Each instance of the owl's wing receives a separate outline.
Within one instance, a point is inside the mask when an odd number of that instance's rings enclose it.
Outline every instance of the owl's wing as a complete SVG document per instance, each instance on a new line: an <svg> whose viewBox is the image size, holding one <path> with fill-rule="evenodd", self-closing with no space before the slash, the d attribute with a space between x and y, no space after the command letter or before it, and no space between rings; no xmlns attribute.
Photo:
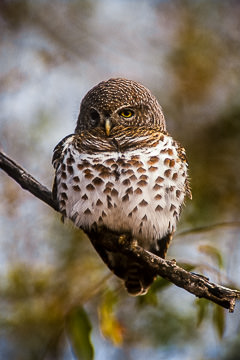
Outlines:
<svg viewBox="0 0 240 360"><path fill-rule="evenodd" d="M157 250L155 246L154 246L151 248L150 249L151 252L160 257L164 259L166 257L167 251L169 247L171 241L173 237L173 232L169 232L163 237L157 240L157 245L158 245Z"/></svg>
<svg viewBox="0 0 240 360"><path fill-rule="evenodd" d="M165 258L167 253L168 248L173 237L174 232L168 232L164 237L157 240L157 249L153 245L153 248L149 250L158 256ZM186 156L186 152L184 148L178 143L176 141L176 147L178 155L179 160L183 162L188 168L188 164ZM192 195L190 185L189 177L187 175L184 186L185 190L185 197L190 197L188 198L192 199Z"/></svg>
<svg viewBox="0 0 240 360"><path fill-rule="evenodd" d="M70 134L62 139L55 147L53 152L52 163L55 169L57 169L63 157L63 151L66 145L67 140L74 137L76 135L74 134Z"/></svg>
<svg viewBox="0 0 240 360"><path fill-rule="evenodd" d="M187 158L186 156L186 152L184 148L178 143L176 144L178 145L177 150L179 159L186 164L187 168L188 166ZM185 186L185 196L186 196L190 199L192 199L192 194L190 186L190 181L188 176L186 177Z"/></svg>
<svg viewBox="0 0 240 360"><path fill-rule="evenodd" d="M74 134L70 134L64 138L58 143L54 149L53 153L52 162L53 166L55 169L56 172L61 164L63 158L63 154L64 148L66 144L66 141L71 138ZM57 200L57 188L56 177L55 175L54 179L52 191L52 195L54 200Z"/></svg>

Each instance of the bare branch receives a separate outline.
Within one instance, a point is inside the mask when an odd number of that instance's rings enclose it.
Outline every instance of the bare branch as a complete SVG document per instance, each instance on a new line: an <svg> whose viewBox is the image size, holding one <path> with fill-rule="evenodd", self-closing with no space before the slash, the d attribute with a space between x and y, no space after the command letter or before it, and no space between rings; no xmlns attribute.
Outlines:
<svg viewBox="0 0 240 360"><path fill-rule="evenodd" d="M103 238L101 241L103 246L110 251L118 251L124 253L143 264L157 274L198 297L208 299L232 312L234 311L235 304L236 300L240 298L240 291L230 289L210 282L206 277L196 274L188 272L177 265L175 260L170 261L162 259L140 247L130 243L122 237L115 236L114 238ZM58 206L52 198L52 193L44 186L35 179L25 170L0 151L0 167L24 189L28 191L58 212Z"/></svg>
<svg viewBox="0 0 240 360"><path fill-rule="evenodd" d="M41 200L47 204L55 210L58 211L58 207L57 203L53 200L52 195L48 188L44 186L40 183L25 170L8 157L2 152L0 152L0 168L1 168L20 185L23 189L28 191Z"/></svg>
<svg viewBox="0 0 240 360"><path fill-rule="evenodd" d="M109 241L109 239L102 239L102 245L106 247L110 251L119 251L127 255L140 262L154 271L160 276L168 280L179 287L183 288L189 292L200 298L204 298L210 300L223 307L229 309L230 313L234 311L236 299L240 298L240 291L227 288L208 281L210 280L204 276L186 271L177 265L175 260L165 260L143 249L142 247L130 244L128 241Z"/></svg>

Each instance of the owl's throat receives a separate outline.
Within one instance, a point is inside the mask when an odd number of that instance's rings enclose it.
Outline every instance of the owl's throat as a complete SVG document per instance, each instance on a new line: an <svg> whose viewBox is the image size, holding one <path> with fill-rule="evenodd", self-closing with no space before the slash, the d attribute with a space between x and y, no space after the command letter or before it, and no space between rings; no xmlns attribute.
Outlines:
<svg viewBox="0 0 240 360"><path fill-rule="evenodd" d="M111 143L115 148L117 152L120 152L121 150L119 142L115 139L117 138L112 138L111 141Z"/></svg>

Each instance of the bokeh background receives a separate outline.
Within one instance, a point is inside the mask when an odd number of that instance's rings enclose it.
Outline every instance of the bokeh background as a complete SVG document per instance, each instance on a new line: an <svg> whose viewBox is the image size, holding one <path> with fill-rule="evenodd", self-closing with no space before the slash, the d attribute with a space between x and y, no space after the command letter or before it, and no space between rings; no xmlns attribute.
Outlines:
<svg viewBox="0 0 240 360"><path fill-rule="evenodd" d="M90 88L102 80L112 77L125 77L141 82L155 94L163 108L166 117L168 130L186 148L189 161L193 200L187 202L174 240L168 255L189 270L201 273L224 285L240 288L240 252L240 156L240 1L198 0L128 0L0 0L0 148L25 168L42 183L51 188L54 174L51 162L53 147L65 136L73 132L81 99ZM118 279L111 274L95 252L86 236L69 224L61 224L59 215L21 188L4 173L0 173L0 358L26 360L73 359L124 359L215 360L239 359L240 343L240 309L238 303L233 314L203 300L198 299L161 279L157 280L148 295L138 298L129 297Z"/></svg>

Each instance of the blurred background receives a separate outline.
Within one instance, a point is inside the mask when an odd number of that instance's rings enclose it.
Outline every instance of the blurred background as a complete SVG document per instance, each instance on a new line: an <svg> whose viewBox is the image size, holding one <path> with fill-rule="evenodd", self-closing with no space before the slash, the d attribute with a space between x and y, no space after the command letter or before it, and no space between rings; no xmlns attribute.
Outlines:
<svg viewBox="0 0 240 360"><path fill-rule="evenodd" d="M162 106L166 117L168 130L186 149L189 161L193 200L186 203L178 229L168 255L187 269L206 275L214 281L230 287L239 288L240 256L240 195L240 2L212 0L148 0L51 0L0 0L0 148L46 186L51 188L54 174L51 162L53 147L65 136L74 131L81 99L88 90L102 80L112 77L125 77L141 82L153 92ZM204 300L200 300L161 279L155 282L148 295L138 298L128 297L119 279L112 275L95 252L86 236L70 224L62 224L59 215L46 205L23 190L4 173L0 173L0 359L76 360L131 359L212 360L240 359L240 308L238 304L233 314Z"/></svg>

